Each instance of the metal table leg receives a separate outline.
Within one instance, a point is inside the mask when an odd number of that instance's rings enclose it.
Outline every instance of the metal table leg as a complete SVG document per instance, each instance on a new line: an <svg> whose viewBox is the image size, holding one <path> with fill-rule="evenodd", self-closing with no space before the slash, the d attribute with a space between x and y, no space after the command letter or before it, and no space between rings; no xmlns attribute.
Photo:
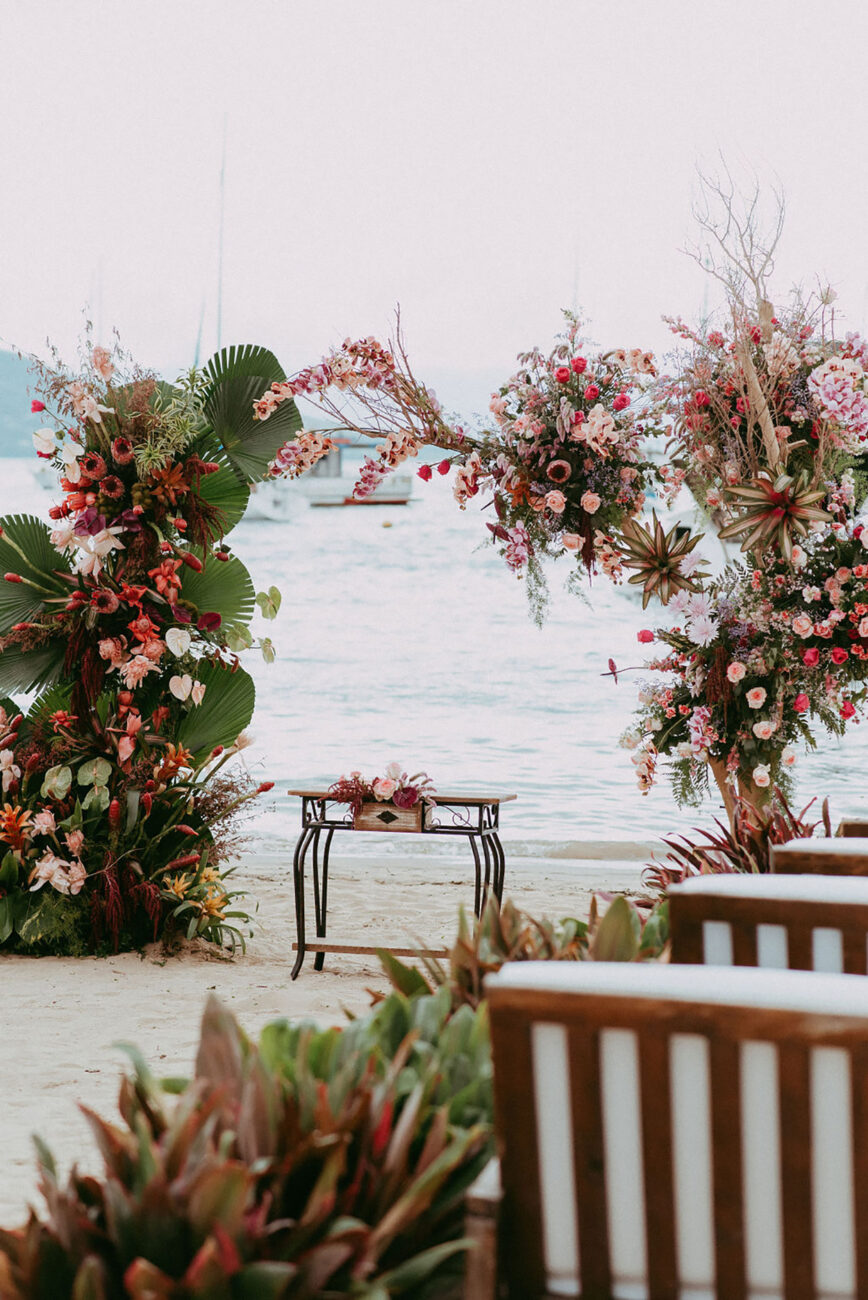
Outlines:
<svg viewBox="0 0 868 1300"><path fill-rule="evenodd" d="M485 866L484 877L484 883L482 901L482 910L484 911L487 904L489 893L492 883L492 865L494 865L494 884L496 893L496 861L492 864L492 854L490 850L488 833L483 833L480 837Z"/></svg>
<svg viewBox="0 0 868 1300"><path fill-rule="evenodd" d="M480 854L476 842L477 836L472 833L467 837L473 854L475 869L474 915L478 918L481 914L481 885L482 879Z"/></svg>
<svg viewBox="0 0 868 1300"><path fill-rule="evenodd" d="M495 872L493 889L500 907L505 880L505 853L496 829L490 836L492 853L495 861Z"/></svg>
<svg viewBox="0 0 868 1300"><path fill-rule="evenodd" d="M313 872L317 938L325 938L327 923L327 901L329 857L330 847L334 832L333 828L327 831L323 850L322 869L322 884L320 890L320 881L318 865L319 831L314 841ZM321 971L324 963L325 953L321 951L315 954L314 967L315 971Z"/></svg>
<svg viewBox="0 0 868 1300"><path fill-rule="evenodd" d="M304 961L306 948L305 935L304 890L304 859L310 843L316 833L315 829L305 828L298 840L293 859L293 874L295 897L297 932L297 955L291 974L291 979L295 980L300 972Z"/></svg>

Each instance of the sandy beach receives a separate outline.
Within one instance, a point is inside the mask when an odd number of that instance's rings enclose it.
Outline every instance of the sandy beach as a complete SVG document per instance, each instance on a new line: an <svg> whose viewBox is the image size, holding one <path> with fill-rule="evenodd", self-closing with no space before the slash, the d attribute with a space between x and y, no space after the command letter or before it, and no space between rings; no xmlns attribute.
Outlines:
<svg viewBox="0 0 868 1300"><path fill-rule="evenodd" d="M89 1131L75 1104L80 1100L111 1119L124 1058L115 1043L136 1043L157 1075L187 1075L191 1071L202 1008L209 993L215 991L253 1036L267 1021L284 1016L337 1024L347 1011L363 1012L370 1003L369 990L386 988L375 956L328 955L323 972L315 972L311 956L297 981L291 981L295 921L286 857L248 856L236 879L248 892L248 905L258 906L255 933L245 953L228 960L209 952L189 951L167 959L158 951L99 959L0 957L3 985L3 1051L0 1060L0 1148L4 1154L0 1184L0 1224L16 1226L37 1194L31 1133L44 1137L65 1170L74 1160L84 1169L99 1168ZM386 858L334 856L331 863L329 933L335 942L410 946L419 940L432 947L447 946L455 937L459 904L473 905L468 864L461 858L414 857L410 854ZM507 858L506 895L535 916L585 915L594 889L639 892L643 856L629 860L606 858L559 859ZM606 852L605 846L593 845L587 852Z"/></svg>

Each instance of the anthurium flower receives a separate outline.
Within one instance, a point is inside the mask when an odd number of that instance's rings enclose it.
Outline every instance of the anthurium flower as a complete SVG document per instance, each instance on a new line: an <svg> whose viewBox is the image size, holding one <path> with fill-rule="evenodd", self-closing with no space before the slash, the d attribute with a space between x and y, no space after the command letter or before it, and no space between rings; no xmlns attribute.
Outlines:
<svg viewBox="0 0 868 1300"><path fill-rule="evenodd" d="M190 632L185 629L174 627L168 630L165 635L165 641L168 648L176 657L181 657L189 650L192 640Z"/></svg>
<svg viewBox="0 0 868 1300"><path fill-rule="evenodd" d="M34 432L32 435L33 446L38 454L45 456L54 454L56 450L56 436L55 431L50 428L43 428Z"/></svg>
<svg viewBox="0 0 868 1300"><path fill-rule="evenodd" d="M175 675L169 680L169 689L173 696L180 701L185 701L190 697L193 686L193 681L189 674Z"/></svg>

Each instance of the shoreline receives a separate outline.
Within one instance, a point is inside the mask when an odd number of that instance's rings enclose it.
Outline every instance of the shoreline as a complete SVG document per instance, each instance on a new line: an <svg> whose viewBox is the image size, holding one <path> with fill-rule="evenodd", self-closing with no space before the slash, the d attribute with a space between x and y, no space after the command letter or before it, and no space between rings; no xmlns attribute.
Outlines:
<svg viewBox="0 0 868 1300"><path fill-rule="evenodd" d="M263 852L243 858L235 878L254 916L254 934L244 954L228 957L194 946L168 958L157 949L96 958L2 956L5 1049L0 1066L2 1172L0 1176L0 1226L13 1228L25 1219L27 1202L37 1202L35 1161L30 1135L38 1132L55 1155L63 1175L74 1161L88 1173L99 1167L95 1144L76 1103L81 1102L113 1121L119 1080L127 1060L115 1044L134 1043L158 1077L190 1074L207 994L214 991L252 1037L268 1022L283 1017L336 1024L369 1008L372 991L383 992L389 987L375 956L327 955L323 971L315 973L310 953L298 980L291 980L295 923L291 884L284 854ZM465 858L406 855L378 858L335 854L330 865L329 936L333 941L388 946L451 946L457 931L459 905L472 910L472 866ZM599 889L642 894L640 863L631 860L508 858L505 897L535 917L586 916L591 894Z"/></svg>

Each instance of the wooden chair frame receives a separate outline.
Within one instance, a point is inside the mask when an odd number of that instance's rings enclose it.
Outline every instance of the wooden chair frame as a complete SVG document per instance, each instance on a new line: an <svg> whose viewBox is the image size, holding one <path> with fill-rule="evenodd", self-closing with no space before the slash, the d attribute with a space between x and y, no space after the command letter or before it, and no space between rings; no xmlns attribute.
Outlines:
<svg viewBox="0 0 868 1300"><path fill-rule="evenodd" d="M826 877L816 881L804 876L723 876L690 879L668 890L672 962L679 963L748 966L766 965L784 969L833 971L861 975L868 975L868 880ZM721 961L707 952L707 922L729 928L731 960ZM785 960L765 958L761 949L769 927L777 927L785 941ZM839 962L835 961L835 944L827 941L839 935Z"/></svg>
<svg viewBox="0 0 868 1300"><path fill-rule="evenodd" d="M721 1300L749 1300L743 1190L741 1050L746 1043L772 1044L777 1059L783 1295L786 1300L816 1300L812 1187L812 1054L817 1047L844 1048L849 1060L854 1237L855 1300L868 1300L868 985L845 976L753 971L731 971L726 982L733 991L727 996L715 970L690 971L677 967L619 967L614 977L622 992L604 988L613 964L532 964L517 966L487 982L494 1060L495 1105L504 1187L499 1226L500 1260L509 1296L525 1300L579 1293L583 1300L613 1300L606 1184L600 1046L602 1033L623 1028L635 1035L638 1053L648 1297L652 1300L678 1300L682 1287L678 1269L670 1091L670 1044L673 1035L697 1035L708 1043L715 1295ZM566 1034L580 1289L547 1291L537 1121L535 1112L533 1034L538 1026L558 1025ZM466 1300L491 1300L494 1271L493 1232L488 1233L487 1264L469 1268ZM776 1006L782 987L789 994ZM658 995L662 984L671 995Z"/></svg>
<svg viewBox="0 0 868 1300"><path fill-rule="evenodd" d="M868 876L868 838L854 835L843 834L832 838L802 838L771 846L770 853L771 872L778 874L798 874Z"/></svg>

